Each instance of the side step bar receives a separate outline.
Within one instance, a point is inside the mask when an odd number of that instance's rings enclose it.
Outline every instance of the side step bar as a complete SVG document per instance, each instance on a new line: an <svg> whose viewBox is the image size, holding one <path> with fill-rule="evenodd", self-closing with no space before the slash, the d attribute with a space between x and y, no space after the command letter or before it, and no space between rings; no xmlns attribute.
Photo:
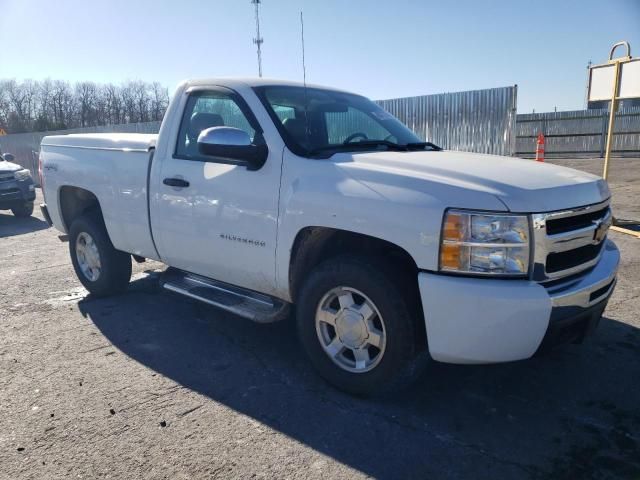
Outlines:
<svg viewBox="0 0 640 480"><path fill-rule="evenodd" d="M290 305L286 302L263 294L191 273L185 272L177 269L169 268L163 275L160 281L161 286L165 289L211 305L259 323L268 323L280 320L287 316Z"/></svg>

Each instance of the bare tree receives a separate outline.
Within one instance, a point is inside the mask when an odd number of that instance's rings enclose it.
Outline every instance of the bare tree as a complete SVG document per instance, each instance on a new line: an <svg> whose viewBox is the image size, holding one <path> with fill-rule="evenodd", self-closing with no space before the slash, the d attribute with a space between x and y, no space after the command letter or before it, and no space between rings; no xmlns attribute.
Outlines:
<svg viewBox="0 0 640 480"><path fill-rule="evenodd" d="M165 112L168 107L169 101L169 94L167 88L162 86L159 82L153 82L151 85L151 110L152 120L156 121L160 121L163 117Z"/></svg>
<svg viewBox="0 0 640 480"><path fill-rule="evenodd" d="M139 122L145 122L149 121L150 98L147 86L144 82L136 81L134 88L134 95L137 107Z"/></svg>
<svg viewBox="0 0 640 480"><path fill-rule="evenodd" d="M7 88L6 83L7 85L8 80L0 80L0 126L3 126L6 130L8 122L8 118L11 111L10 103L8 99Z"/></svg>
<svg viewBox="0 0 640 480"><path fill-rule="evenodd" d="M12 79L3 84L9 108L7 116L7 126L9 131L16 132L23 132L28 131L29 127L27 120L27 107L26 96L22 87L22 86Z"/></svg>
<svg viewBox="0 0 640 480"><path fill-rule="evenodd" d="M40 131L45 131L50 129L50 124L52 117L53 110L52 107L53 85L52 81L49 78L39 83L37 97L37 107L36 116L33 128L33 130Z"/></svg>
<svg viewBox="0 0 640 480"><path fill-rule="evenodd" d="M75 86L74 90L77 101L78 111L80 123L80 127L92 126L94 124L96 95L97 89L95 83L91 82L78 82Z"/></svg>
<svg viewBox="0 0 640 480"><path fill-rule="evenodd" d="M0 127L11 133L31 131L43 131L112 124L153 121L161 120L168 106L169 98L167 89L157 82L128 81L120 86L112 84L97 84L93 82L78 82L72 85L64 81L47 79L40 82L31 80L18 82L14 79L0 79Z"/></svg>
<svg viewBox="0 0 640 480"><path fill-rule="evenodd" d="M122 104L122 100L120 94L120 88L112 84L107 84L102 87L105 104L106 114L106 124L115 124L124 123L124 117Z"/></svg>
<svg viewBox="0 0 640 480"><path fill-rule="evenodd" d="M74 120L75 101L70 87L68 83L63 81L54 81L52 98L53 112L53 129L61 129L72 128Z"/></svg>

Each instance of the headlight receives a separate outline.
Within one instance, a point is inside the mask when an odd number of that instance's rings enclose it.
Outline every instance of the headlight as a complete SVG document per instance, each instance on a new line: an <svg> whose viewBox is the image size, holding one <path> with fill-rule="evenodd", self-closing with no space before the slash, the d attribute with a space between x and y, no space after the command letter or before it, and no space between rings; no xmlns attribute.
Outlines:
<svg viewBox="0 0 640 480"><path fill-rule="evenodd" d="M15 179L21 181L27 180L27 179L31 178L31 174L29 170L25 169L17 171L14 174Z"/></svg>
<svg viewBox="0 0 640 480"><path fill-rule="evenodd" d="M529 238L529 221L527 216L517 215L476 213L450 209L445 215L440 252L440 271L503 276L523 276L528 273L530 249Z"/></svg>

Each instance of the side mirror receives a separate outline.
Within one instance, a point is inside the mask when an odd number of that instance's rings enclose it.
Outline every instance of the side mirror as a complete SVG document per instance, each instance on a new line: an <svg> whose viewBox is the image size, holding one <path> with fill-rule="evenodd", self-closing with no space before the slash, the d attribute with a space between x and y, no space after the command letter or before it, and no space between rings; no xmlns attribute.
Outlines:
<svg viewBox="0 0 640 480"><path fill-rule="evenodd" d="M5 153L2 157L3 157L5 161L9 162L13 162L15 160L15 156L13 154L9 153Z"/></svg>
<svg viewBox="0 0 640 480"><path fill-rule="evenodd" d="M268 150L266 145L256 145L252 144L249 135L243 130L237 128L224 126L207 128L201 132L198 137L197 142L199 152L203 155L244 162L249 170L256 170L262 167L267 158Z"/></svg>

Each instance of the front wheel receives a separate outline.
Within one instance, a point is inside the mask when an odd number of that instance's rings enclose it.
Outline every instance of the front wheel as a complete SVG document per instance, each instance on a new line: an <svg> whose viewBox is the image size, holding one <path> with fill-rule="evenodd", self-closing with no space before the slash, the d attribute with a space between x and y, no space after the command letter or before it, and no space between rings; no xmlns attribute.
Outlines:
<svg viewBox="0 0 640 480"><path fill-rule="evenodd" d="M415 309L411 308L405 295L398 290L392 276L375 267L365 259L356 257L340 257L323 263L310 274L301 291L297 304L297 320L299 337L313 365L327 381L340 389L352 394L366 396L394 392L412 382L421 371L426 357L417 346L414 335L414 319L411 314Z"/></svg>
<svg viewBox="0 0 640 480"><path fill-rule="evenodd" d="M111 242L101 217L97 214L84 214L73 221L69 233L69 244L70 254L75 271L81 283L92 294L98 296L105 296L120 293L126 289L130 279L132 270L130 255L124 252L115 249Z"/></svg>
<svg viewBox="0 0 640 480"><path fill-rule="evenodd" d="M21 218L25 218L31 216L34 210L34 202L26 202L15 206L11 209L14 216Z"/></svg>

